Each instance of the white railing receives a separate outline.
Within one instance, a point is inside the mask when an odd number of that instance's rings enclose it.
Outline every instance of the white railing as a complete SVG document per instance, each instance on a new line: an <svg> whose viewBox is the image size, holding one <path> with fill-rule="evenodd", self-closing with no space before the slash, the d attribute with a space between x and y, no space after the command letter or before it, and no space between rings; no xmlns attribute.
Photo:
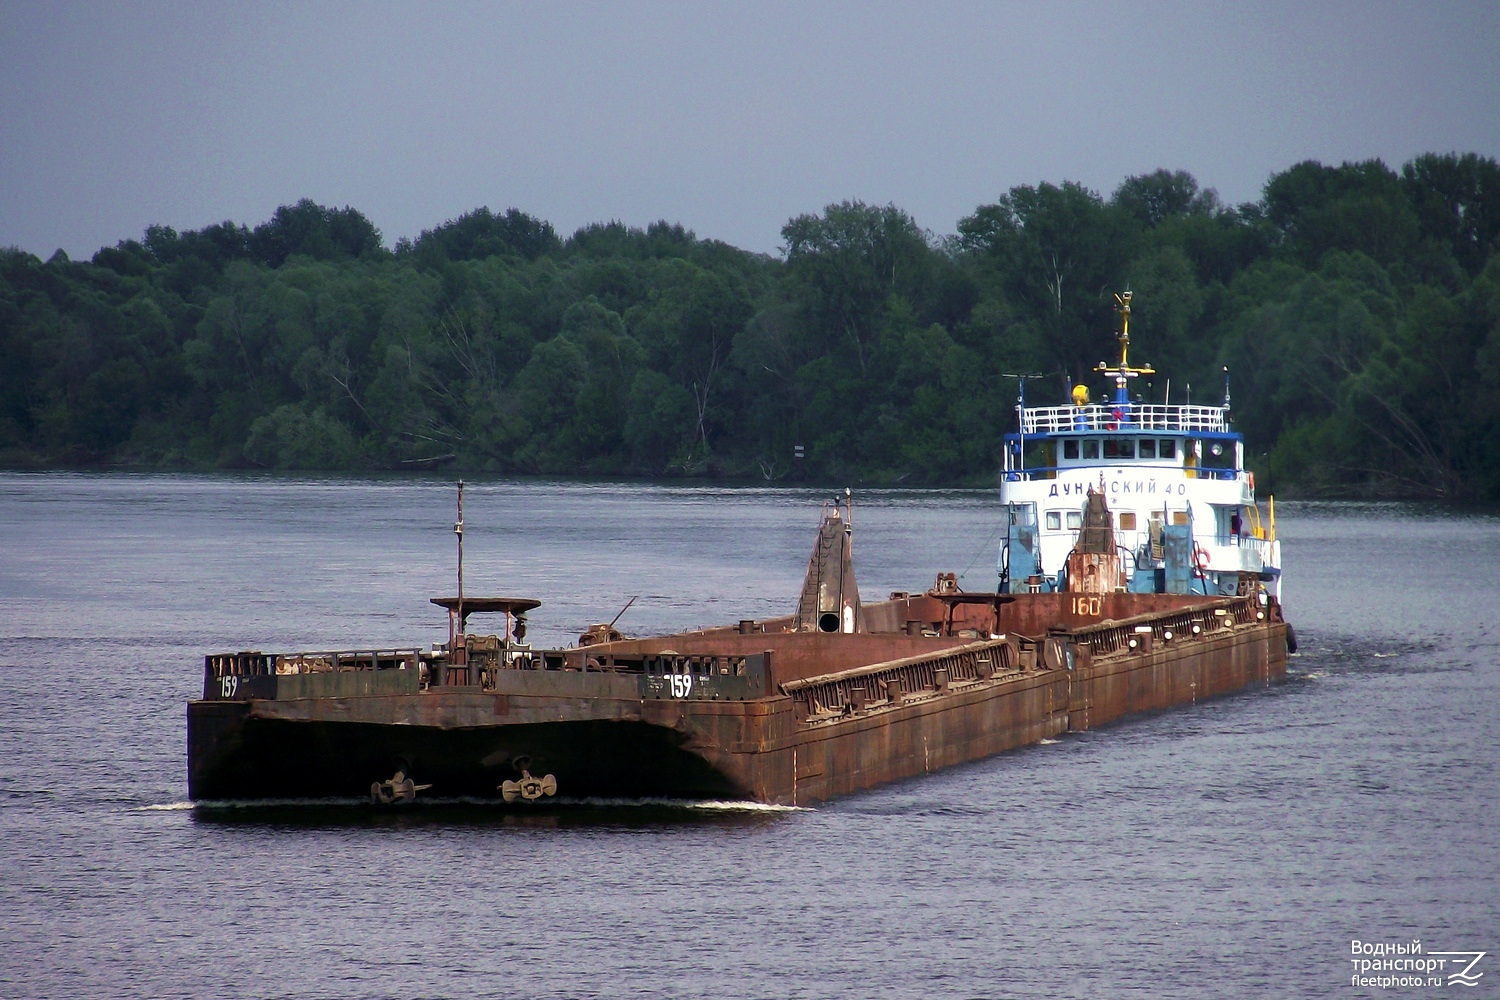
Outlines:
<svg viewBox="0 0 1500 1000"><path fill-rule="evenodd" d="M1248 535L1234 536L1221 536L1210 534L1196 534L1193 539L1194 553L1203 552L1207 557L1201 568L1209 572L1261 572L1268 567L1276 567L1274 541L1269 539L1258 539ZM1116 530L1115 535L1116 549L1122 554L1136 552L1149 545L1149 533L1145 531L1132 531Z"/></svg>
<svg viewBox="0 0 1500 1000"><path fill-rule="evenodd" d="M1029 407L1021 409L1021 426L1026 434L1086 431L1103 431L1222 432L1229 432L1228 409L1212 406L1142 404L1112 405Z"/></svg>
<svg viewBox="0 0 1500 1000"><path fill-rule="evenodd" d="M1271 557L1273 550L1271 541L1247 536L1232 537L1211 536L1201 539L1201 546L1209 555L1207 570L1217 572L1260 572L1268 566L1273 565Z"/></svg>

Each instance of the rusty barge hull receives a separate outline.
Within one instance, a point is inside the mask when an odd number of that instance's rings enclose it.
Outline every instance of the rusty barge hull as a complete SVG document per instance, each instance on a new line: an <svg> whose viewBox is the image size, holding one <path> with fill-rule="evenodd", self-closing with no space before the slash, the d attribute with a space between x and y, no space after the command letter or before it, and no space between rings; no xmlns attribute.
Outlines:
<svg viewBox="0 0 1500 1000"><path fill-rule="evenodd" d="M930 593L862 606L866 634L783 632L780 621L648 639L610 642L536 658L534 669L499 669L454 683L422 685L416 668L371 654L368 668L293 677L248 672L231 686L223 660L205 677L205 698L188 706L190 794L195 800L363 795L396 767L431 787L430 795L495 797L501 783L525 768L554 775L562 796L721 798L804 805L983 758L1012 748L1280 680L1286 671L1287 630L1274 600L1119 594L949 595Z"/></svg>
<svg viewBox="0 0 1500 1000"><path fill-rule="evenodd" d="M1199 648L1163 650L1125 656L1074 669L1042 670L1016 677L997 677L946 697L915 700L860 719L800 728L781 741L771 738L729 763L756 799L794 804L811 803L975 760L1071 732L1084 731L1142 713L1153 712L1278 681L1285 677L1284 637L1281 657L1264 656L1279 642L1272 627L1260 638L1243 635L1207 639Z"/></svg>

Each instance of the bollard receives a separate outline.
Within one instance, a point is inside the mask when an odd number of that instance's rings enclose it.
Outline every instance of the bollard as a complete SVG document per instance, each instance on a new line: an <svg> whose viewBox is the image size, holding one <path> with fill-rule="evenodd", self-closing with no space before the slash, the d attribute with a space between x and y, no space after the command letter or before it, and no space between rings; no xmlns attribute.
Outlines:
<svg viewBox="0 0 1500 1000"><path fill-rule="evenodd" d="M850 694L850 705L854 713L861 713L865 711L866 705L866 690L863 686L851 687Z"/></svg>

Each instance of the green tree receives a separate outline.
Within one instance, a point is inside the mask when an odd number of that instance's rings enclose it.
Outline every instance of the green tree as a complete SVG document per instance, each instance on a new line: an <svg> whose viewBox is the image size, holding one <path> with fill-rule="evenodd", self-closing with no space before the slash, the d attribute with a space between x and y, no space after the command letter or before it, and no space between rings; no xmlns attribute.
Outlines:
<svg viewBox="0 0 1500 1000"><path fill-rule="evenodd" d="M1273 177L1267 182L1264 199L1267 219L1281 232L1286 249L1307 267L1316 267L1328 251L1359 252L1388 269L1404 267L1419 243L1420 231L1417 216L1396 174L1378 160L1327 167L1315 161L1305 161Z"/></svg>
<svg viewBox="0 0 1500 1000"><path fill-rule="evenodd" d="M1217 193L1212 189L1200 190L1196 178L1184 171L1169 171L1160 169L1151 173L1133 176L1122 182L1113 195L1112 202L1136 220L1142 227L1154 229L1170 219L1188 215L1211 216L1221 211Z"/></svg>
<svg viewBox="0 0 1500 1000"><path fill-rule="evenodd" d="M358 467L361 463L356 441L350 429L319 407L309 411L300 404L288 403L253 421L244 449L245 455L252 463L270 468L309 470L334 470Z"/></svg>
<svg viewBox="0 0 1500 1000"><path fill-rule="evenodd" d="M633 334L645 349L647 362L689 392L693 402L691 422L703 453L710 452L710 427L716 423L716 391L725 375L735 338L743 329L753 309L747 290L731 277L727 279L683 259L663 261L649 273L654 292L626 317Z"/></svg>
<svg viewBox="0 0 1500 1000"><path fill-rule="evenodd" d="M1112 293L1124 286L1124 271L1135 241L1124 211L1104 203L1097 194L1071 181L1061 185L1017 186L993 204L984 206L958 224L963 248L988 263L1023 322L1034 323L1054 365L1081 377L1090 357L1104 357L1113 327Z"/></svg>
<svg viewBox="0 0 1500 1000"><path fill-rule="evenodd" d="M832 348L834 337L846 343L860 372L864 374L883 311L893 295L914 301L930 274L932 253L926 238L911 217L894 206L875 207L854 201L827 206L822 216L804 215L793 218L782 228L791 298L805 311L808 332L817 341Z"/></svg>
<svg viewBox="0 0 1500 1000"><path fill-rule="evenodd" d="M402 251L428 267L436 267L447 261L482 260L493 256L514 255L530 260L546 255L557 255L563 247L551 224L512 207L499 216L485 206L429 230L424 230L415 242Z"/></svg>
<svg viewBox="0 0 1500 1000"><path fill-rule="evenodd" d="M255 228L250 237L251 250L259 260L273 268L280 267L291 255L298 254L324 260L384 253L380 233L363 215L353 208L332 209L321 206L308 199L302 199L292 206L280 206L269 221Z"/></svg>
<svg viewBox="0 0 1500 1000"><path fill-rule="evenodd" d="M1500 246L1500 166L1495 159L1472 154L1451 154L1424 154L1404 165L1401 172L1402 187L1415 209L1423 234L1448 249L1467 274L1477 276Z"/></svg>

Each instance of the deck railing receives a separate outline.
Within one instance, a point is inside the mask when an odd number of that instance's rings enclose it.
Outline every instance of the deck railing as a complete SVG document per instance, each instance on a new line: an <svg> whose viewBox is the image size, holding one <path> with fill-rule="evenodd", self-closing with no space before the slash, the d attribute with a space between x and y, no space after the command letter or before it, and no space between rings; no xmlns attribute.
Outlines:
<svg viewBox="0 0 1500 1000"><path fill-rule="evenodd" d="M1002 476L1008 481L1025 481L1055 479L1059 473L1111 468L1121 468L1130 473L1143 472L1149 474L1160 472L1166 474L1183 473L1185 468L1181 463L1171 464L1133 459L1087 459L1064 466L1039 466L1004 470ZM1188 469L1193 478L1205 480L1235 480L1242 472L1233 468L1217 468L1199 465Z"/></svg>
<svg viewBox="0 0 1500 1000"><path fill-rule="evenodd" d="M1015 671L1019 664L1017 646L1013 640L1000 639L981 641L926 654L849 669L840 673L784 682L781 690L793 698L799 718L809 721L827 720L900 703L902 698L945 691L950 684L972 682Z"/></svg>
<svg viewBox="0 0 1500 1000"><path fill-rule="evenodd" d="M351 673L376 673L386 677L409 676L415 678L420 670L422 651L414 649L392 649L388 650L348 650L283 654L269 654L258 651L211 654L204 657L204 698L210 700L243 700L253 698L276 698L280 680L305 675L343 675ZM410 671L410 674L395 674L390 671Z"/></svg>
<svg viewBox="0 0 1500 1000"><path fill-rule="evenodd" d="M1267 610L1253 596L1229 599L1207 606L1166 613L1156 613L1116 622L1087 626L1074 631L1075 642L1088 644L1095 657L1136 651L1142 643L1144 635L1150 635L1152 643L1166 643L1189 640L1218 632L1228 625L1238 626L1254 624L1266 620Z"/></svg>
<svg viewBox="0 0 1500 1000"><path fill-rule="evenodd" d="M422 652L416 649L393 649L389 650L350 650L268 654L257 651L206 655L205 660L206 677L241 676L264 676L274 674L290 674L395 669L416 669Z"/></svg>
<svg viewBox="0 0 1500 1000"><path fill-rule="evenodd" d="M1025 434L1077 432L1082 431L1155 431L1179 433L1226 433L1230 431L1227 408L1214 406L1140 404L1034 407L1021 408L1020 422Z"/></svg>

